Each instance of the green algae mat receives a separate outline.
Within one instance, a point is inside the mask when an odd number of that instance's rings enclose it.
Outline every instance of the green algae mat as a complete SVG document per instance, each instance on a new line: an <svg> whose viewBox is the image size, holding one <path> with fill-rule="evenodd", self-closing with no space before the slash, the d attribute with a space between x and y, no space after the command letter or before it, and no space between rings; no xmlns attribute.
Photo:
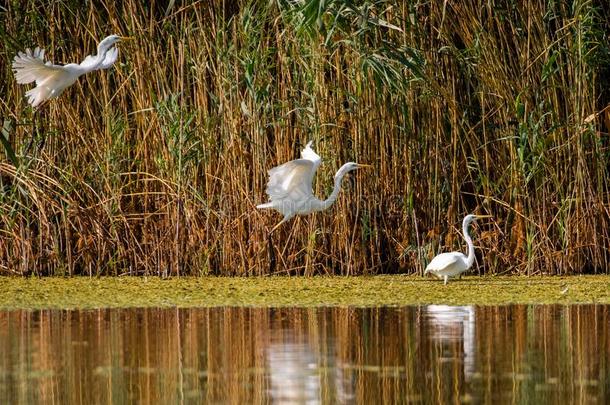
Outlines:
<svg viewBox="0 0 610 405"><path fill-rule="evenodd" d="M163 279L154 277L52 278L28 278L0 277L0 309L33 309L56 308L60 309L122 307L175 307L250 306L396 306L426 304L471 305L599 303L610 304L610 276L530 277L510 276L496 277L492 276L484 277L472 276L452 280L445 286L440 280L410 276L393 275L389 276L335 277L263 277L241 278L219 277L187 277Z"/></svg>

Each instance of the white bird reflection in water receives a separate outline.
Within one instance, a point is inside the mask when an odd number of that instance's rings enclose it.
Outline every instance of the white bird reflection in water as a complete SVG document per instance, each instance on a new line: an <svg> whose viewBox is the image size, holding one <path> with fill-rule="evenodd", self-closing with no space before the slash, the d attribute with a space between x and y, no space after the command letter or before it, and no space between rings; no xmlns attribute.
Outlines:
<svg viewBox="0 0 610 405"><path fill-rule="evenodd" d="M273 403L282 404L321 404L320 391L320 375L318 363L319 359L308 344L302 343L272 343L266 349L266 355L269 384L269 394Z"/></svg>
<svg viewBox="0 0 610 405"><path fill-rule="evenodd" d="M353 403L355 397L353 376L343 371L344 365L340 364L334 355L319 351L301 339L294 339L290 337L288 341L271 343L265 348L267 380L268 378L267 392L272 403L277 404L317 404L324 403L330 400L332 403L343 404ZM326 348L332 351L334 346L331 340ZM321 398L324 392L324 400Z"/></svg>
<svg viewBox="0 0 610 405"><path fill-rule="evenodd" d="M457 306L435 305L429 305L424 308L424 313L429 323L432 327L430 339L438 342L442 344L443 348L454 352L455 344L462 342L463 353L450 353L451 357L445 357L445 359L452 359L458 356L463 356L464 374L467 380L475 373L475 347L476 343L475 326L475 311L473 306Z"/></svg>

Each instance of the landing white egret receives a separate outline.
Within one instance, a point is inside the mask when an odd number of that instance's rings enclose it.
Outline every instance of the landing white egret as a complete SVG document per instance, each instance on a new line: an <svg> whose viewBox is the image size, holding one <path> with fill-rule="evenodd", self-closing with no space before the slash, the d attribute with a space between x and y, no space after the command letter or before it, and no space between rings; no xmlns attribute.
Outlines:
<svg viewBox="0 0 610 405"><path fill-rule="evenodd" d="M464 238L468 246L468 257L460 252L456 252L442 253L433 258L426 268L424 274L431 273L439 278L444 278L444 284L447 284L449 277L456 276L469 269L473 264L475 257L474 246L471 238L468 233L468 226L477 219L492 217L489 215L479 215L469 214L463 220L462 228Z"/></svg>
<svg viewBox="0 0 610 405"><path fill-rule="evenodd" d="M312 142L311 140L301 152L301 159L293 160L268 170L269 179L266 191L271 202L257 205L257 209L273 208L285 216L271 231L272 232L282 224L296 215L304 215L329 208L336 200L340 191L342 179L347 173L356 169L371 166L352 162L345 163L337 172L334 177L334 187L332 192L326 200L321 200L314 196L312 189L313 177L322 160L320 156L311 148Z"/></svg>
<svg viewBox="0 0 610 405"><path fill-rule="evenodd" d="M35 107L49 99L58 97L65 89L74 83L82 75L92 71L111 67L118 58L118 49L114 46L118 41L130 39L116 35L110 35L99 43L96 55L89 55L79 64L72 63L64 65L56 65L44 60L45 50L38 47L32 52L29 48L25 52L19 52L13 61L12 66L17 82L22 85L36 81L36 87L26 92L29 104Z"/></svg>

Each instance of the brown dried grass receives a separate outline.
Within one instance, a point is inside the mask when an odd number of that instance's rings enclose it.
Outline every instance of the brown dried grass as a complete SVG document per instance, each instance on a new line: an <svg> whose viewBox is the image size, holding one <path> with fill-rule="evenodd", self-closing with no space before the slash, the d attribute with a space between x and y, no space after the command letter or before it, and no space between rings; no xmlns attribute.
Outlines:
<svg viewBox="0 0 610 405"><path fill-rule="evenodd" d="M307 19L307 10L295 13L281 2L176 2L173 7L130 0L110 3L32 0L10 3L0 14L4 22L0 68L4 75L0 108L17 162L7 158L0 163L0 271L7 274L70 275L74 274L247 275L271 274L365 274L421 271L429 259L441 249L462 249L459 227L463 214L476 211L494 214L493 224L482 225L476 238L481 272L558 274L607 271L609 249L608 136L609 104L608 13L596 2L472 2L358 2L360 9L403 30L337 17L342 1L333 1L319 18ZM298 156L299 149L312 138L324 160L314 187L319 196L329 192L333 172L348 159L375 165L375 172L358 172L330 211L286 223L268 245L267 232L281 217L254 209L265 200L266 169ZM112 69L87 75L59 98L32 112L22 96L28 87L15 84L9 64L16 51L40 45L54 62L75 62L94 50L97 40L112 32L133 36L136 42L122 44L120 60ZM422 63L401 60L400 47L413 50ZM274 249L275 265L271 266L269 249Z"/></svg>

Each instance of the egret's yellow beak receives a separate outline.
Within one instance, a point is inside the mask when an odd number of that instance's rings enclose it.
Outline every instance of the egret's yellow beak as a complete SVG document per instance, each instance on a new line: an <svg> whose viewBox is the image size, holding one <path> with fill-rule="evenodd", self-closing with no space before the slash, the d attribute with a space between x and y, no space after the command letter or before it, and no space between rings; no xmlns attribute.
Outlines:
<svg viewBox="0 0 610 405"><path fill-rule="evenodd" d="M132 37L131 37L120 37L118 38L122 41L131 41L136 39Z"/></svg>
<svg viewBox="0 0 610 405"><path fill-rule="evenodd" d="M372 165L364 164L358 164L358 168L373 168L373 166Z"/></svg>
<svg viewBox="0 0 610 405"><path fill-rule="evenodd" d="M478 219L487 218L492 218L492 215L476 215L477 220Z"/></svg>

